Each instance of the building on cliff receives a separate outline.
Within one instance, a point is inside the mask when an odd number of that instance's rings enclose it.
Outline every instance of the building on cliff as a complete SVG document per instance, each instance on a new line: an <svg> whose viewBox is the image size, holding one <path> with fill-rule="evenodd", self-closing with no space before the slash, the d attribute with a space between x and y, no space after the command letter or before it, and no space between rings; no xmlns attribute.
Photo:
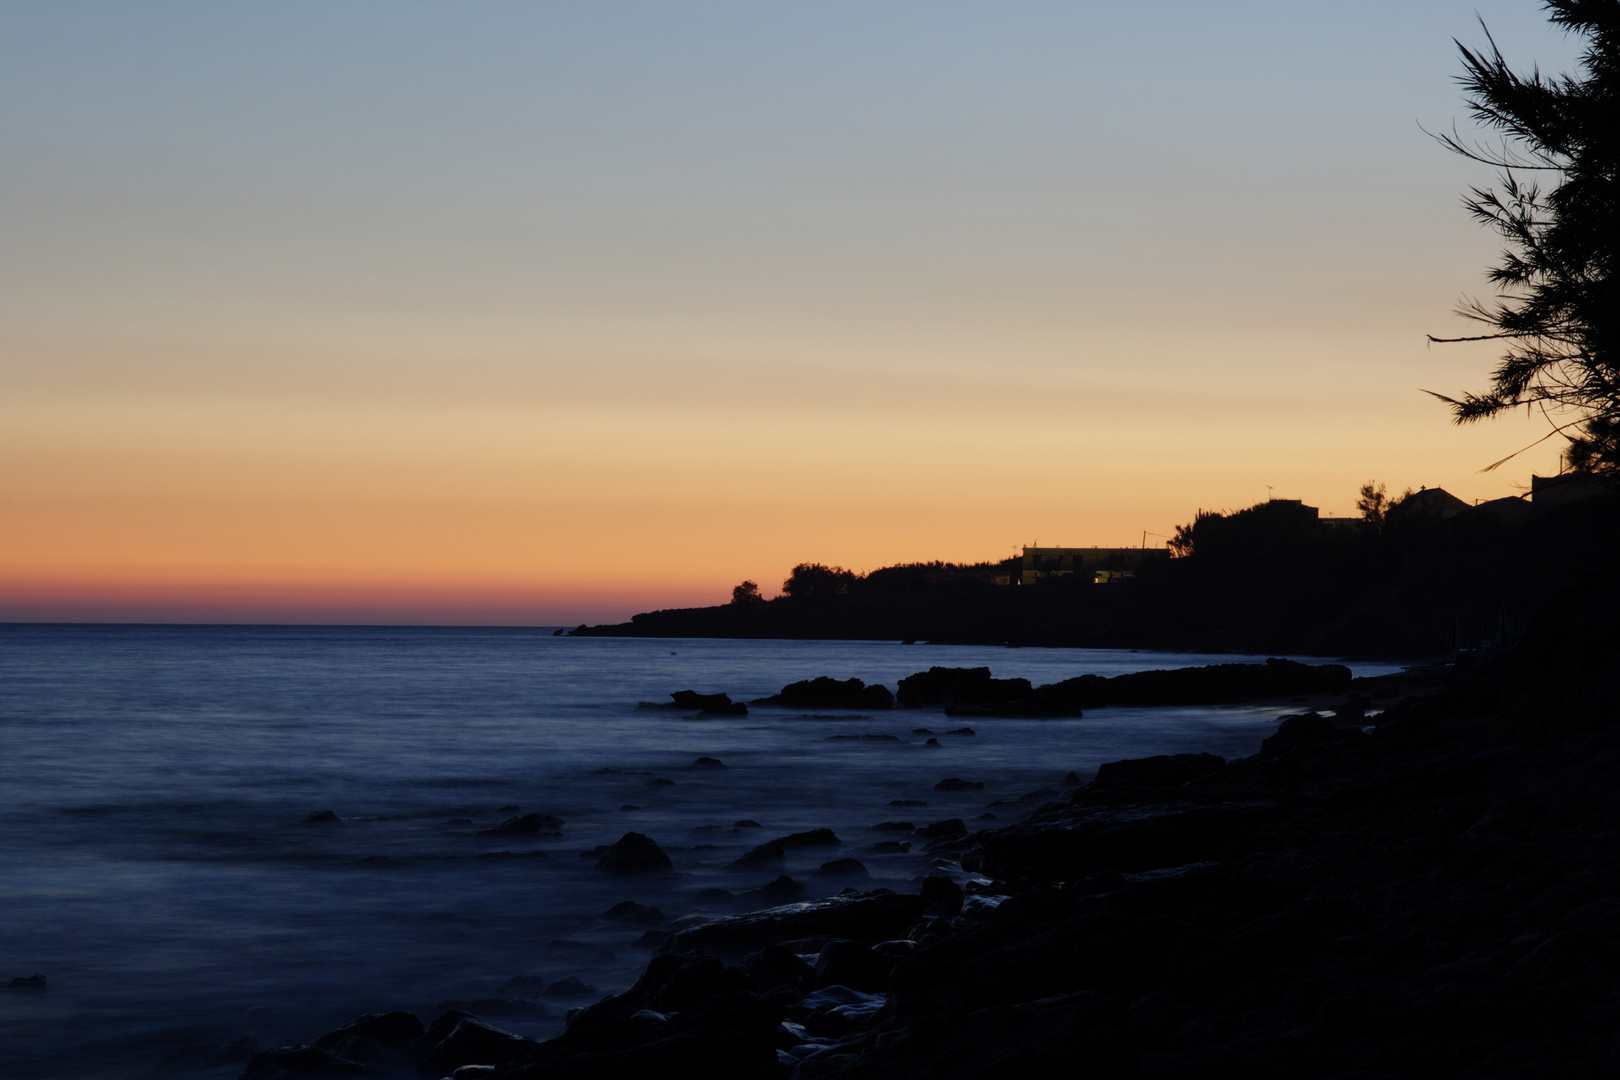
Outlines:
<svg viewBox="0 0 1620 1080"><path fill-rule="evenodd" d="M1168 550L1162 548L1050 547L1033 547L1025 546L1016 584L1031 585L1047 581L1070 579L1088 580L1098 584L1111 584L1129 580L1146 564L1170 558Z"/></svg>

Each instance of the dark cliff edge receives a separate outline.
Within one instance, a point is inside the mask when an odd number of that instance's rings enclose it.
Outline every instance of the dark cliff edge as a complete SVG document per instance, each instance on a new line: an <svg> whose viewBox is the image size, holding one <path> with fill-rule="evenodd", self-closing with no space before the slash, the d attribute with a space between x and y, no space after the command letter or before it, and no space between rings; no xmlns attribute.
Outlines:
<svg viewBox="0 0 1620 1080"><path fill-rule="evenodd" d="M1620 502L1596 498L1537 510L1515 502L1519 515L1505 517L1493 503L1443 519L1392 517L1381 532L1242 516L1200 520L1207 534L1190 557L1149 562L1132 579L1104 584L1073 578L1022 585L991 584L993 576L1018 575L1012 564L930 572L932 566L891 567L856 577L814 594L636 614L628 623L578 627L575 636L843 639L1152 649L1332 656L1422 657L1517 639L1545 601L1591 572L1620 530Z"/></svg>
<svg viewBox="0 0 1620 1080"><path fill-rule="evenodd" d="M505 1035L469 1016L442 1018L412 1044L420 1075L560 1080L654 1076L837 1078L1123 1077L1196 1078L1610 1076L1620 1071L1620 714L1616 701L1620 590L1611 571L1547 603L1514 654L1450 672L1436 692L1408 696L1364 727L1305 714L1285 720L1256 756L1230 762L1204 753L1109 764L1088 783L1005 828L933 840L937 864L963 873L929 878L918 895L847 890L847 895L670 933L637 985L575 1014L565 1035L541 1044ZM281 1067L304 1049L259 1056L244 1077L317 1076Z"/></svg>

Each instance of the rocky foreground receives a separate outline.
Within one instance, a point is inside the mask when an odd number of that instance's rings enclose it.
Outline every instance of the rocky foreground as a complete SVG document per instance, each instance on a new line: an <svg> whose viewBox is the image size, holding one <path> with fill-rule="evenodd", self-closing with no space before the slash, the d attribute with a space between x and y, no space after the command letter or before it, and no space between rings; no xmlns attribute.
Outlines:
<svg viewBox="0 0 1620 1080"><path fill-rule="evenodd" d="M1363 727L1306 714L1287 720L1254 758L1232 761L1196 754L1110 764L1089 783L1011 827L931 842L943 870L916 895L860 892L653 935L660 950L633 988L576 1012L563 1035L543 1043L516 1038L466 1013L447 1013L426 1026L408 1013L365 1018L310 1045L256 1055L244 1078L401 1075L558 1080L677 1076L772 1078L1219 1077L1620 1076L1620 722L1611 696L1616 653L1610 606L1589 599L1583 612L1547 621L1516 657L1485 670L1455 673L1443 691L1402 701Z"/></svg>

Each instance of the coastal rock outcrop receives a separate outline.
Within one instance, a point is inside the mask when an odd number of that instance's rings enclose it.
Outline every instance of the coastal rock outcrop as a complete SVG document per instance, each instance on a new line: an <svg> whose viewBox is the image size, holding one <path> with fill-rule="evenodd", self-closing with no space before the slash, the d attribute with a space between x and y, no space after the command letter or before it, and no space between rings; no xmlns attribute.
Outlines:
<svg viewBox="0 0 1620 1080"><path fill-rule="evenodd" d="M948 716L1077 717L1086 709L1114 706L1180 706L1228 704L1306 694L1336 694L1348 691L1352 681L1350 669L1340 664L1309 665L1273 657L1262 664L1228 664L1130 673L1109 678L1095 675L1085 675L1015 693L1010 690L980 691L978 700L942 700ZM986 674L976 685L991 686L1016 680L988 680L988 669L972 669Z"/></svg>
<svg viewBox="0 0 1620 1080"><path fill-rule="evenodd" d="M882 684L867 684L857 678L838 680L825 676L788 684L779 693L756 701L752 704L804 708L829 708L871 710L891 709L895 707L895 696Z"/></svg>
<svg viewBox="0 0 1620 1080"><path fill-rule="evenodd" d="M1006 705L1029 697L1032 687L1027 679L993 679L989 667L965 668L950 668L935 666L926 671L917 673L900 680L898 684L897 699L901 707L912 708L936 706L961 707Z"/></svg>

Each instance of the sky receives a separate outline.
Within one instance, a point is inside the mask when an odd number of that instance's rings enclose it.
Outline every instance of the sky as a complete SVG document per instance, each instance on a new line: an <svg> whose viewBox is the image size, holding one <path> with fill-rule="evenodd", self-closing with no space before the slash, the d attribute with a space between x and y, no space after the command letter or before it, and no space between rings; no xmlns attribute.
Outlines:
<svg viewBox="0 0 1620 1080"><path fill-rule="evenodd" d="M1482 389L1495 353L1486 345L1429 346L1424 335L1471 332L1452 310L1484 283L1500 245L1459 204L1491 171L1447 153L1426 133L1468 128L1454 39L1481 44L1481 17L1515 65L1567 71L1579 51L1529 0L1019 2L33 3L10 0L0 13L0 620L568 624L622 619L642 609L722 602L745 577L772 594L796 562L864 569L917 560L1000 560L1023 544L1154 545L1197 512L1289 497L1348 516L1361 482L1443 487L1468 501L1513 495L1558 465L1555 439L1488 473L1480 469L1544 435L1547 421L1522 415L1461 429L1425 390Z"/></svg>

